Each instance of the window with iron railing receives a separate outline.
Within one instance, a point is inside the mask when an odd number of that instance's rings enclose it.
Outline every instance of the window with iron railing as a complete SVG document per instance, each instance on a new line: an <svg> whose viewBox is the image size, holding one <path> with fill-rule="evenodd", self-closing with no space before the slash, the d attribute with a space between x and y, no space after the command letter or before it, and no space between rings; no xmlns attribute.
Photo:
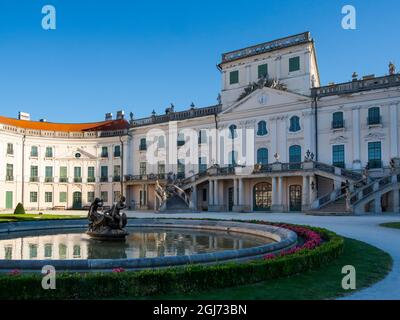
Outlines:
<svg viewBox="0 0 400 320"><path fill-rule="evenodd" d="M53 148L51 147L46 147L45 156L47 158L52 158L53 156Z"/></svg>

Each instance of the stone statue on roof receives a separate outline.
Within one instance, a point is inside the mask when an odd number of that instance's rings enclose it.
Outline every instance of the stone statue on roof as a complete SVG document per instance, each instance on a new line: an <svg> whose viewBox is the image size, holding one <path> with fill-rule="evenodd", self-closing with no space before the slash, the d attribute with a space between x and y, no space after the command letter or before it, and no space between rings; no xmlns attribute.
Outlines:
<svg viewBox="0 0 400 320"><path fill-rule="evenodd" d="M396 73L396 69L395 65L391 62L389 64L389 73L390 75L394 75Z"/></svg>

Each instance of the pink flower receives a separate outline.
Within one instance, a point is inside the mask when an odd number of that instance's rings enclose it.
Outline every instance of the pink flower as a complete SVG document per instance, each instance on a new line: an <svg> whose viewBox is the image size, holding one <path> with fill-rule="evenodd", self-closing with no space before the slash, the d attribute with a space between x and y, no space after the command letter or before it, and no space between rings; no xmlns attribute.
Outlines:
<svg viewBox="0 0 400 320"><path fill-rule="evenodd" d="M123 272L125 272L125 269L121 267L116 268L112 269L112 272L118 273Z"/></svg>
<svg viewBox="0 0 400 320"><path fill-rule="evenodd" d="M10 276L17 276L21 274L21 271L17 269L14 269L12 270L8 273Z"/></svg>

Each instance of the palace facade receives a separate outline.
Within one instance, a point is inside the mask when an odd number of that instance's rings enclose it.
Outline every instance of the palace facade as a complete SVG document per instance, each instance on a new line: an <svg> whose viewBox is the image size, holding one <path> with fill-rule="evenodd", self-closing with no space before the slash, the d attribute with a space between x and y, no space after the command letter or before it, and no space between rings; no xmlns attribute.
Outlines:
<svg viewBox="0 0 400 320"><path fill-rule="evenodd" d="M110 207L123 193L131 210L157 210L161 203L155 190L157 183L164 184L169 171L173 173L188 196L193 210L248 212L246 211L348 211L356 213L389 211L399 212L399 134L400 77L391 63L387 75L380 77L371 75L360 78L354 73L350 82L321 86L314 41L307 32L223 54L218 68L221 74L221 91L216 105L200 108L192 104L186 111L175 111L172 104L162 116L153 113L147 118L135 119L132 113L127 120L123 111L118 111L116 119L109 113L104 121L84 124L63 124L31 120L29 114L20 113L18 119L0 117L0 210L11 211L19 201L29 210L84 208L96 197L100 197Z"/></svg>

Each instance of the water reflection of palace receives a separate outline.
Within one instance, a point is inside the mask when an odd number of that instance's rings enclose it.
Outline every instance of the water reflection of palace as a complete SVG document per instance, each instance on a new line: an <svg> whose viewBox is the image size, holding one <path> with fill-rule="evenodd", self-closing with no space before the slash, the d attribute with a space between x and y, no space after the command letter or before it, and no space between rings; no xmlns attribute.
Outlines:
<svg viewBox="0 0 400 320"><path fill-rule="evenodd" d="M161 257L166 256L188 255L196 253L203 253L231 249L240 249L246 247L258 245L261 243L265 243L265 239L261 240L256 237L244 238L239 235L233 235L225 233L208 233L190 230L191 231L183 230L136 230L130 232L125 242L103 242L89 239L86 234L81 233L77 233L53 235L42 235L0 240L0 259L11 259L15 260L24 259L42 260L49 259L116 259Z"/></svg>
<svg viewBox="0 0 400 320"><path fill-rule="evenodd" d="M15 260L24 259L79 259L86 258L88 249L87 242L82 242L82 234L65 234L61 235L43 235L13 239L0 240L0 259L11 259Z"/></svg>

